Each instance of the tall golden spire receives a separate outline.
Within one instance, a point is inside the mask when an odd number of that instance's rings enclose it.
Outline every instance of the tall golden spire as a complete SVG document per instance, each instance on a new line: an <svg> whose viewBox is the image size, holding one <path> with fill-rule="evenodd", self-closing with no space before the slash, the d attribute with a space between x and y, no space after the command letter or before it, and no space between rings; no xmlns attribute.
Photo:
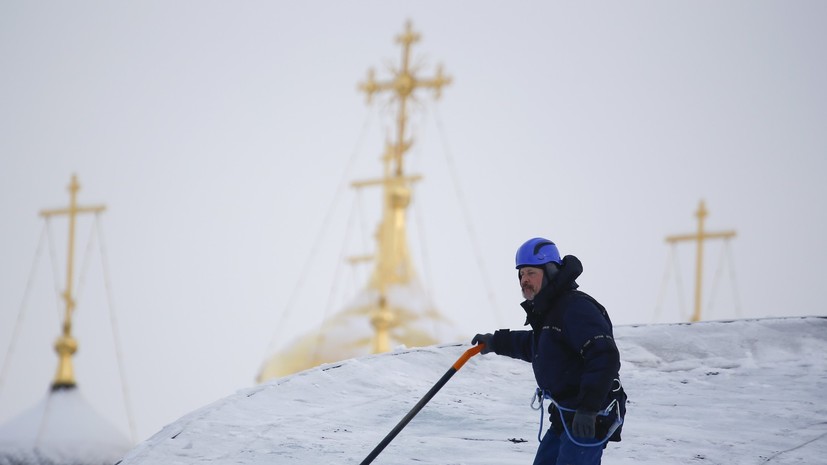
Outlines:
<svg viewBox="0 0 827 465"><path fill-rule="evenodd" d="M294 339L286 348L266 358L257 377L259 382L320 365L369 354L387 351L396 346L421 347L455 340L453 325L434 307L414 273L407 242L406 216L412 193L411 185L422 176L405 174L404 155L413 145L408 122L410 106L419 89L431 89L439 98L442 88L451 82L438 66L435 77L421 78L411 64L411 48L420 38L408 21L403 33L395 38L402 48L401 65L391 70L392 76L386 81L377 80L373 69L369 70L367 79L358 85L358 89L365 92L369 102L376 94L388 94L396 112L393 133L385 142L383 154L383 172L380 178L354 182L353 187L381 186L383 194L383 210L376 236L375 254L351 258L350 262L373 261L374 267L366 287L344 308L324 321L318 329Z"/></svg>
<svg viewBox="0 0 827 465"><path fill-rule="evenodd" d="M696 233L692 234L673 235L666 238L667 243L691 240L696 241L696 255L695 294L694 311L690 321L696 322L701 320L701 306L703 266L703 248L705 240L718 238L729 239L736 235L736 231L708 232L704 230L705 217L709 214L702 199L695 215L698 219L698 228Z"/></svg>
<svg viewBox="0 0 827 465"><path fill-rule="evenodd" d="M390 285L407 284L412 280L413 274L407 242L406 223L406 214L411 198L411 184L422 178L418 175L406 176L404 170L404 155L414 143L408 136L408 115L409 101L415 98L416 89L433 89L436 98L440 98L442 87L451 83L451 78L443 74L441 66L437 66L436 76L429 78L420 78L411 67L411 46L420 40L420 35L413 30L409 20L402 34L396 37L396 42L402 45L401 64L398 69L392 69L393 77L386 81L376 81L374 69L369 69L367 80L359 84L358 88L366 93L369 102L376 93L390 92L392 101L397 105L395 140L387 141L384 156L384 175L382 179L354 182L353 186L381 185L383 189L383 215L379 228L376 264L368 287L378 291L378 301L370 319L375 331L373 349L376 353L390 350L389 331L396 323L394 313L387 305L387 290Z"/></svg>
<svg viewBox="0 0 827 465"><path fill-rule="evenodd" d="M81 189L76 176L72 175L71 181L68 187L70 194L70 203L68 207L41 211L40 215L46 218L58 215L67 215L69 219L69 230L66 279L66 287L63 293L65 308L65 315L62 327L62 334L55 343L55 349L59 358L57 371L52 384L52 390L72 387L76 385L73 368L72 357L77 350L78 345L72 334L72 317L75 306L73 294L74 248L76 220L77 215L81 213L98 213L105 210L105 206L101 205L93 206L78 206L77 201L77 192Z"/></svg>

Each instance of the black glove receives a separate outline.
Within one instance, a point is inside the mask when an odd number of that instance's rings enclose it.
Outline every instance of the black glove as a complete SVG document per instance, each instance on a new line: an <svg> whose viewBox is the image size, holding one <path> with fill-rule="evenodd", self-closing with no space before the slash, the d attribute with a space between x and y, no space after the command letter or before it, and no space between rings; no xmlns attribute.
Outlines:
<svg viewBox="0 0 827 465"><path fill-rule="evenodd" d="M472 345L483 344L485 345L480 352L482 354L486 354L493 351L491 343L492 338L494 334L488 333L486 334L476 334L471 342Z"/></svg>
<svg viewBox="0 0 827 465"><path fill-rule="evenodd" d="M595 425L597 412L577 410L572 421L571 432L574 437L592 439L595 435Z"/></svg>

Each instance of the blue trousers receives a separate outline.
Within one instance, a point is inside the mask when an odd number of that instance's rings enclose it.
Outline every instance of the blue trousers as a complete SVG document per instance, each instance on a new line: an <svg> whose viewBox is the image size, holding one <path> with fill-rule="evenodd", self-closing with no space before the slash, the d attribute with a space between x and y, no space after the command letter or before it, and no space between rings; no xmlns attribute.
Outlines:
<svg viewBox="0 0 827 465"><path fill-rule="evenodd" d="M579 446L573 443L565 432L558 436L552 428L546 432L538 448L533 465L600 465L604 446L588 447Z"/></svg>

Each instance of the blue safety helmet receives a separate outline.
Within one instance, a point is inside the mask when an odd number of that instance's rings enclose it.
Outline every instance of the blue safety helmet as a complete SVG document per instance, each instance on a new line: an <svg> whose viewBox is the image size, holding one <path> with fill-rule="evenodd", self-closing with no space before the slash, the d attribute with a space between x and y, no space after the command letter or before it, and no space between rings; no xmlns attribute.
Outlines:
<svg viewBox="0 0 827 465"><path fill-rule="evenodd" d="M539 237L528 239L524 244L520 246L516 253L516 268L519 269L523 267L530 266L543 268L543 265L552 262L558 264L563 264L557 247L552 241Z"/></svg>

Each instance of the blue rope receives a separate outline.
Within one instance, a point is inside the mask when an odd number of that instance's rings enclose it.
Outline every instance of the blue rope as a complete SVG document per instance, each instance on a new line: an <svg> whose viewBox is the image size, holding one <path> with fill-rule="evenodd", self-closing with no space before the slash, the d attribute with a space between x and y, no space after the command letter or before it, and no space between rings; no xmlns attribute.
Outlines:
<svg viewBox="0 0 827 465"><path fill-rule="evenodd" d="M620 407L618 401L614 400L603 410L597 413L601 416L608 416L615 408L617 415L615 421L609 429L605 437L601 441L583 443L578 441L573 437L565 420L563 412L576 412L576 410L564 407L558 403L544 390L537 388L531 403L532 408L540 411L540 427L538 433L538 442L541 442L541 438L543 429L544 405L544 399L549 399L553 405L557 408L565 433L573 444L583 447L592 447L601 446L607 442L614 433L623 423L623 419L620 414ZM539 407L534 408L535 402L539 399Z"/></svg>

